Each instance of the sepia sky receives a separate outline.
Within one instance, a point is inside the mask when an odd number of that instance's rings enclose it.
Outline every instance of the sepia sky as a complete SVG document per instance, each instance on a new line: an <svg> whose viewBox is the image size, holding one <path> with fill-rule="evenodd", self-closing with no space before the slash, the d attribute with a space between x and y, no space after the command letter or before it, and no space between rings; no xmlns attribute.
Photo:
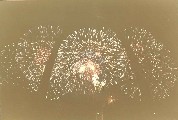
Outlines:
<svg viewBox="0 0 178 120"><path fill-rule="evenodd" d="M136 27L143 28L150 32L155 38L158 41L171 51L171 55L178 66L178 45L178 20L178 1L170 0L118 0L98 0L94 1L90 0L81 1L83 0L57 1L32 1L28 0L26 1L16 2L12 1L6 2L4 1L0 2L0 48L14 42L18 42L20 37L30 29L40 25L51 25L58 26L63 30L63 34L62 38L65 39L68 35L81 28L100 28L104 27L113 31L122 39L123 37L123 29L130 27ZM140 102L129 98L123 95L119 90L112 88L113 94L117 94L119 96L118 101L107 105L102 108L102 104L104 100L105 93L97 94L93 96L84 96L72 94L68 94L63 97L61 101L54 101L46 100L42 93L30 93L28 90L18 86L9 85L1 86L0 97L2 116L2 120L96 120L96 113L102 109L104 116L104 120L178 120L178 88L177 81L169 97L163 100L153 101L151 97L147 93L149 88L145 88L145 93L143 93L143 101ZM57 57L57 50L63 40L59 37L55 39L56 43L51 59L47 66L43 79L48 80L50 77L55 58ZM143 88L148 81L145 82L138 78L138 81L141 81ZM135 69L140 69L140 68L135 65ZM123 43L128 44L124 40Z"/></svg>

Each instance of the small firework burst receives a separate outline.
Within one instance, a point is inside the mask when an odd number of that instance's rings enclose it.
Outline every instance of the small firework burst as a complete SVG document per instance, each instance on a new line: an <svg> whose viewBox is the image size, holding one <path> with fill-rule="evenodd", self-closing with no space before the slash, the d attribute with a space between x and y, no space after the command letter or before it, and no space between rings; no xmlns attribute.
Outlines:
<svg viewBox="0 0 178 120"><path fill-rule="evenodd" d="M43 74L46 64L45 64L47 60L48 60L51 53L51 51L55 42L53 39L56 35L61 33L61 31L59 27L47 26L40 26L32 29L31 29L21 37L19 42L18 43L14 43L11 45L5 46L5 47L1 52L1 61L2 71L4 71L3 75L6 75L5 79L9 81L7 82L13 82L10 80L15 80L13 84L17 83L17 84L21 83L19 82L21 80L27 84L28 85L24 86L32 91L37 91L40 83L41 78ZM18 82L15 78L19 79L19 80ZM23 75L21 73L22 71Z"/></svg>
<svg viewBox="0 0 178 120"><path fill-rule="evenodd" d="M108 97L107 100L107 104L111 104L115 102L117 100L116 97L115 99L112 95Z"/></svg>
<svg viewBox="0 0 178 120"><path fill-rule="evenodd" d="M165 48L160 42L156 41L156 40L151 33L144 29L134 28L130 27L132 28L126 29L125 30L125 37L127 41L128 42L129 42L132 52L136 57L138 62L141 66L143 73L145 77L145 80L149 81L149 85L153 95L154 100L155 99L163 99L169 96L172 89L178 76L177 75L177 68L173 60L173 58L171 58L170 51Z"/></svg>

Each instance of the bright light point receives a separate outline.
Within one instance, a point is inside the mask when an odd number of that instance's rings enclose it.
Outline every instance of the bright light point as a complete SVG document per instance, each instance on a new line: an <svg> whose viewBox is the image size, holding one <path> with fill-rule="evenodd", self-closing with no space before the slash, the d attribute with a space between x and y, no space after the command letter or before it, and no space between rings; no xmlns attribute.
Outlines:
<svg viewBox="0 0 178 120"><path fill-rule="evenodd" d="M97 56L101 56L100 52L96 52L95 55Z"/></svg>
<svg viewBox="0 0 178 120"><path fill-rule="evenodd" d="M79 70L79 73L84 73L85 71L86 66L84 65L82 65Z"/></svg>
<svg viewBox="0 0 178 120"><path fill-rule="evenodd" d="M94 65L93 64L89 62L88 64L87 62L87 66L90 70L94 71L95 69Z"/></svg>

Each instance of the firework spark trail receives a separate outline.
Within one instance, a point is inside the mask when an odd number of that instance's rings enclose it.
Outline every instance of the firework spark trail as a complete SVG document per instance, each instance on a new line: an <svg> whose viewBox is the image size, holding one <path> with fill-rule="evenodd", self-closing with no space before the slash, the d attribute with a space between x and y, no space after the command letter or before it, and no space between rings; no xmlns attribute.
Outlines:
<svg viewBox="0 0 178 120"><path fill-rule="evenodd" d="M103 87L108 88L109 86L116 85L121 83L122 85L121 89L132 98L137 91L141 95L138 87L134 86L133 76L128 58L127 57L125 49L121 45L121 41L117 37L115 33L110 30L105 30L104 28L100 30L95 29L91 28L84 28L77 31L67 37L67 40L64 40L60 47L58 51L58 55L55 62L50 80L50 85L51 87L47 97L51 99L51 100L55 99L59 99L61 96L71 92L76 92L81 94L87 94L100 93ZM129 86L131 88L126 88Z"/></svg>
<svg viewBox="0 0 178 120"><path fill-rule="evenodd" d="M134 28L130 27L132 28L126 29L125 30L125 36L126 40L130 43L130 48L132 49L133 53L136 57L138 62L142 67L143 68L143 72L145 75L146 80L149 80L150 86L153 96L154 99L163 99L169 96L171 91L174 86L175 82L177 79L177 68L175 65L174 61L171 57L170 55L170 51L165 48L162 44L155 40L155 39L151 33L144 29Z"/></svg>
<svg viewBox="0 0 178 120"><path fill-rule="evenodd" d="M18 79L24 81L23 82L27 83L26 88L30 89L30 91L37 91L46 65L47 60L48 60L52 50L54 42L53 37L62 32L59 28L60 27L46 26L40 26L29 30L28 32L23 35L23 36L17 44L13 43L13 45L11 45L5 46L5 49L1 51L1 56L2 62L1 60L2 71L5 71L4 75L7 75L5 79L9 81L9 82L13 82L11 81L14 80L13 84L17 83L18 84L20 83L16 80ZM22 78L21 71L23 73L23 77ZM19 69L21 72L18 71ZM13 79L16 78L18 78L17 79Z"/></svg>

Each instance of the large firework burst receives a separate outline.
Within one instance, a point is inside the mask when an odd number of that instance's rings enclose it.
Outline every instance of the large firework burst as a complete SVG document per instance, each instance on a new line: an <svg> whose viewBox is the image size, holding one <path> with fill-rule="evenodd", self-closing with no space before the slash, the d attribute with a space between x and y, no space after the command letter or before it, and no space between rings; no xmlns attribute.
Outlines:
<svg viewBox="0 0 178 120"><path fill-rule="evenodd" d="M63 42L60 47L58 51L58 55L55 62L50 79L50 83L51 87L48 96L52 99L59 99L61 95L65 95L66 93L75 92L79 93L88 94L99 93L103 88L107 88L110 86L120 84L122 89L126 94L130 94L131 97L133 97L137 90L140 96L141 94L139 88L135 86L133 79L134 75L132 73L125 49L121 45L121 41L117 38L116 34L110 30L103 29L99 30L91 28L84 29L86 28L76 31L67 37L67 40L63 40ZM127 88L130 84L131 87Z"/></svg>

